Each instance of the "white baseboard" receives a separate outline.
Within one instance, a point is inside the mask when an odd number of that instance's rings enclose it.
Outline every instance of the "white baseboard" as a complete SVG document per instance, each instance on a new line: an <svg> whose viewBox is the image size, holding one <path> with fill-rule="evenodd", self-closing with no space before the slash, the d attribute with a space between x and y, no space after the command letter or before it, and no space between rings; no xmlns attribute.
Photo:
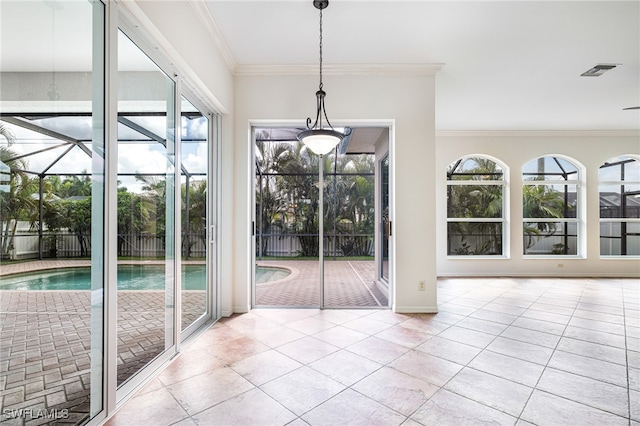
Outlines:
<svg viewBox="0 0 640 426"><path fill-rule="evenodd" d="M392 308L395 313L438 313L438 309L437 306L397 306L397 305Z"/></svg>
<svg viewBox="0 0 640 426"><path fill-rule="evenodd" d="M232 311L233 309L232 314L242 314L247 313L250 311L250 307L248 306L233 306Z"/></svg>

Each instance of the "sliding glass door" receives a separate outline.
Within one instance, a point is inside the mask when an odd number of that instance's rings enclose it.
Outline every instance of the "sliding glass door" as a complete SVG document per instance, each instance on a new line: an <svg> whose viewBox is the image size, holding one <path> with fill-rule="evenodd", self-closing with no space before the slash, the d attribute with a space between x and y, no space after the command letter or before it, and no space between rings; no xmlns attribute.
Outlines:
<svg viewBox="0 0 640 426"><path fill-rule="evenodd" d="M142 384L148 372L171 357L182 340L211 318L217 319L216 301L215 152L220 120L208 102L193 95L189 81L179 79L173 65L159 52L122 7L122 3L96 0L1 1L0 12L0 243L0 357L5 368L0 369L2 424L84 423L110 413L121 398Z"/></svg>
<svg viewBox="0 0 640 426"><path fill-rule="evenodd" d="M266 128L254 129L255 147L255 176L254 195L256 210L254 225L255 242L254 297L254 304L261 306L282 306L293 307L320 306L318 247L318 157L302 147L295 137L296 129Z"/></svg>
<svg viewBox="0 0 640 426"><path fill-rule="evenodd" d="M104 409L104 352L105 308L104 251L106 211L105 198L105 75L105 4L99 1L2 1L0 7L0 190L0 385L1 424L85 423Z"/></svg>
<svg viewBox="0 0 640 426"><path fill-rule="evenodd" d="M212 124L207 116L183 95L181 102L181 156L182 160L180 174L181 224L182 228L180 245L181 249L181 331L192 330L205 319L209 310L208 302L212 287L208 285L212 280L214 265L211 247L215 240L215 228L211 219L211 186L209 181L211 133Z"/></svg>
<svg viewBox="0 0 640 426"><path fill-rule="evenodd" d="M375 249L375 178L374 174L375 158L373 154L358 154L340 153L337 148L332 154L328 155L325 164L325 190L324 238L325 242L324 259L325 270L323 287L325 307L338 307L345 308L386 306L386 299L377 289L375 278L376 265L374 259Z"/></svg>
<svg viewBox="0 0 640 426"><path fill-rule="evenodd" d="M380 226L379 230L381 238L380 239L379 273L379 279L388 286L389 278L389 265L390 239L392 231L392 225L390 219L390 190L389 157L388 152L380 162L380 222Z"/></svg>
<svg viewBox="0 0 640 426"><path fill-rule="evenodd" d="M377 209L382 192L377 191L375 143L387 129L355 129L354 133L361 142L355 141L351 153L346 145L338 147L328 154L321 157L313 153L297 140L298 128L255 128L254 132L255 172L255 207L254 234L255 260L253 302L255 306L296 306L340 308L388 307L388 284L381 286L377 275L376 252L383 249L384 244L376 233ZM323 253L320 261L320 223L323 229ZM386 174L388 189L388 160ZM388 213L388 196L386 207Z"/></svg>
<svg viewBox="0 0 640 426"><path fill-rule="evenodd" d="M118 116L118 200L117 210L118 236L117 242L118 272L117 383L121 386L151 361L174 344L174 287L176 279L175 260L175 193L176 189L175 122L175 83L122 32L119 34L118 81L119 85Z"/></svg>

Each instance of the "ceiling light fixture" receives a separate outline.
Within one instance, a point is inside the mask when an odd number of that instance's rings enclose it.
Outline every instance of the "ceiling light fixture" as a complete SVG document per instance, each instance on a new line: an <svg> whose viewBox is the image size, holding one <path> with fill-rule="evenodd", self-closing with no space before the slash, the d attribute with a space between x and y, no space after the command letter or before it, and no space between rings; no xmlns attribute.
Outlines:
<svg viewBox="0 0 640 426"><path fill-rule="evenodd" d="M320 11L319 40L319 89L316 93L317 101L317 109L315 121L311 126L311 118L307 118L307 130L300 132L297 136L298 140L301 142L315 153L321 156L328 153L344 138L345 134L334 130L327 116L325 108L324 99L327 93L323 90L322 71L322 49L323 45L322 30L322 11L329 6L329 0L314 0L312 5ZM329 128L323 128L323 117L327 124Z"/></svg>
<svg viewBox="0 0 640 426"><path fill-rule="evenodd" d="M588 70L581 74L581 76L590 77L598 77L602 75L606 72L617 67L620 64L597 64L597 65Z"/></svg>

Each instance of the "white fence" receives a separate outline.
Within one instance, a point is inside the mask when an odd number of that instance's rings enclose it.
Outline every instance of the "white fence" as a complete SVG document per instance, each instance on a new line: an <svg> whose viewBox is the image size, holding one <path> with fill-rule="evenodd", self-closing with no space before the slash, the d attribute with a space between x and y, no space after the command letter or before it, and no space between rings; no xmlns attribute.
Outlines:
<svg viewBox="0 0 640 426"><path fill-rule="evenodd" d="M12 260L40 258L41 241L42 243L42 257L47 258L74 258L91 256L91 234L85 234L81 236L84 242L85 249L83 254L81 242L77 235L67 232L53 232L43 231L41 236L37 230L31 229L28 222L19 222L16 231L8 256ZM154 234L126 235L119 234L118 239L118 255L129 257L163 257L165 253L165 240L158 237ZM206 242L204 234L183 235L183 255L191 257L204 257L206 253Z"/></svg>

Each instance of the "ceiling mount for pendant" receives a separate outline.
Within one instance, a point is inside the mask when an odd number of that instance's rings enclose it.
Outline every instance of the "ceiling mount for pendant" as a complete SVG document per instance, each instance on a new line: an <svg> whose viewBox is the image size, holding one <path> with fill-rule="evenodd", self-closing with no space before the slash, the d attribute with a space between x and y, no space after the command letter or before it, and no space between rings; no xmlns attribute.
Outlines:
<svg viewBox="0 0 640 426"><path fill-rule="evenodd" d="M313 3L314 7L320 10L324 9L329 5L329 1L327 0L314 0Z"/></svg>
<svg viewBox="0 0 640 426"><path fill-rule="evenodd" d="M323 155L331 151L344 138L345 134L334 130L327 116L325 108L324 99L327 93L323 90L322 71L322 11L329 6L329 0L313 0L314 7L320 11L319 38L319 87L316 93L317 103L317 109L315 121L313 124L311 118L307 118L307 129L298 134L297 138L316 154ZM323 117L327 124L329 128L323 128Z"/></svg>

